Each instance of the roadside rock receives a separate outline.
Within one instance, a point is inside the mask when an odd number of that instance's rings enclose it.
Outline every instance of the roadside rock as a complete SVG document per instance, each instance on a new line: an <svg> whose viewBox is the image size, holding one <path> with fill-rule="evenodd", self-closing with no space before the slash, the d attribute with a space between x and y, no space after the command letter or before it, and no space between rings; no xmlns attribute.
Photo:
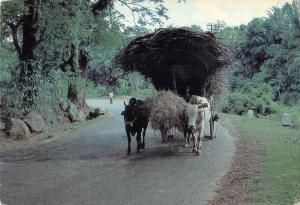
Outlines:
<svg viewBox="0 0 300 205"><path fill-rule="evenodd" d="M77 115L77 119L75 120L80 121L85 121L85 113L81 110L79 110Z"/></svg>
<svg viewBox="0 0 300 205"><path fill-rule="evenodd" d="M64 113L59 112L57 116L57 119L58 123L65 125L66 124L71 123L70 119L64 115Z"/></svg>
<svg viewBox="0 0 300 205"><path fill-rule="evenodd" d="M11 128L8 133L9 133L10 138L17 140L28 138L30 135L30 131L28 127L26 125L24 121L17 119L11 118Z"/></svg>
<svg viewBox="0 0 300 205"><path fill-rule="evenodd" d="M39 114L32 112L31 112L25 117L24 121L28 127L29 127L30 131L34 132L39 133L44 131L46 127L46 125L43 119Z"/></svg>
<svg viewBox="0 0 300 205"><path fill-rule="evenodd" d="M78 108L73 104L71 104L69 110L68 109L69 115L69 119L70 117L71 122L82 121L86 120L85 119L85 115L83 111Z"/></svg>

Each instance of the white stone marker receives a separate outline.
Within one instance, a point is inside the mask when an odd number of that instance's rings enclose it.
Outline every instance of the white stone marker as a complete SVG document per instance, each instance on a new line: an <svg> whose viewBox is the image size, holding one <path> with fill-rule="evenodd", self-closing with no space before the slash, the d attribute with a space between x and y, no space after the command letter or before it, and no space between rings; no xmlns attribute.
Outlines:
<svg viewBox="0 0 300 205"><path fill-rule="evenodd" d="M252 110L248 110L247 113L247 117L251 119L254 118L254 111Z"/></svg>
<svg viewBox="0 0 300 205"><path fill-rule="evenodd" d="M282 125L285 126L292 126L291 115L290 113L284 113L282 116Z"/></svg>

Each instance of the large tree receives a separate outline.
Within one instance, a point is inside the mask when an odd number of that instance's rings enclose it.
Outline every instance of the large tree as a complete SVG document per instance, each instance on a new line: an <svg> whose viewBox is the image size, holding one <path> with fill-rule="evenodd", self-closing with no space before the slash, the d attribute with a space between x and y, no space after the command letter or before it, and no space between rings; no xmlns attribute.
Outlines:
<svg viewBox="0 0 300 205"><path fill-rule="evenodd" d="M68 92L68 96L72 102L82 108L86 108L84 86L85 88L88 70L88 64L90 60L90 51L95 43L95 35L98 35L101 28L99 17L106 10L111 13L114 8L114 3L118 2L130 9L135 19L137 18L136 26L144 25L148 22L155 23L161 23L161 17L165 17L166 9L159 0L149 0L156 6L152 9L148 8L143 5L143 0L98 0L94 1L88 0L13 0L11 1L3 2L2 8L3 20L3 27L10 28L10 32L5 39L12 39L14 46L19 58L18 74L17 83L22 95L22 107L26 108L25 113L35 108L40 96L39 92L42 86L44 79L50 77L53 70L58 68L68 73L71 78L76 80L71 81Z"/></svg>
<svg viewBox="0 0 300 205"><path fill-rule="evenodd" d="M223 39L235 49L236 56L239 61L236 65L230 77L231 81L231 89L235 92L250 92L252 88L265 83L272 86L274 100L286 104L294 104L299 102L300 96L300 28L300 5L298 0L291 3L287 3L281 7L272 7L268 12L268 17L255 19L251 21L248 25L234 28L226 28L221 30L217 35Z"/></svg>

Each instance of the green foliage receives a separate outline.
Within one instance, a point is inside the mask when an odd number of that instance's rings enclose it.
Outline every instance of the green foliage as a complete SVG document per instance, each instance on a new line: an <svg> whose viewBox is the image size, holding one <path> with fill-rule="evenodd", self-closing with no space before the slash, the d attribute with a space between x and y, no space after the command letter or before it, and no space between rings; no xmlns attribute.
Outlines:
<svg viewBox="0 0 300 205"><path fill-rule="evenodd" d="M268 116L265 117L268 119L276 120L280 121L283 113L290 113L292 117L292 122L299 125L300 121L300 105L288 106L280 104L279 103L276 107L276 113L274 113Z"/></svg>
<svg viewBox="0 0 300 205"><path fill-rule="evenodd" d="M104 86L109 86L111 87L117 85L117 79L123 76L124 74L123 70L115 65L112 65L111 61L117 54L122 47L129 43L129 41L138 36L150 31L144 27L138 26L131 27L127 27L122 23L124 16L115 10L111 6L108 9L104 11L97 15L95 20L99 26L95 28L95 36L94 34L92 40L94 43L90 46L89 53L90 57L89 70L89 79L96 84L100 84Z"/></svg>
<svg viewBox="0 0 300 205"><path fill-rule="evenodd" d="M12 51L4 46L1 45L0 48L0 82L2 82L9 81L11 78L11 71L14 70L17 65L18 61L16 56L13 51Z"/></svg>
<svg viewBox="0 0 300 205"><path fill-rule="evenodd" d="M149 80L145 79L142 75L136 72L132 72L119 79L115 88L115 94L118 95L135 96L133 97L144 98L152 95L155 93L155 89Z"/></svg>
<svg viewBox="0 0 300 205"><path fill-rule="evenodd" d="M227 45L230 46L238 52L242 51L241 50L242 43L245 42L246 38L246 26L244 25L239 25L241 26L233 27L226 27L222 29L217 33L217 37L218 37L224 40Z"/></svg>
<svg viewBox="0 0 300 205"><path fill-rule="evenodd" d="M246 93L234 92L229 94L224 98L220 104L221 109L223 112L230 113L235 113L241 115L247 112L248 109L254 110L255 114L260 115L265 115L273 113L277 111L278 107L273 101L273 95L271 86L265 84L259 87L254 87L249 90L251 91Z"/></svg>
<svg viewBox="0 0 300 205"><path fill-rule="evenodd" d="M299 19L300 7L296 0L291 3L286 3L282 8L274 7L269 10L267 18L259 18L253 19L248 25L233 28L227 27L219 31L218 36L224 40L234 50L238 61L232 70L229 75L231 92L239 93L250 92L252 88L260 84L267 84L272 87L273 101L287 105L293 105L299 103L300 97L300 65L299 61L300 53L300 24Z"/></svg>
<svg viewBox="0 0 300 205"><path fill-rule="evenodd" d="M26 7L21 1L17 0L11 0L9 1L1 2L1 8L2 16L3 20L8 21L12 23L14 22L12 21L18 21L21 16L28 13L29 8Z"/></svg>
<svg viewBox="0 0 300 205"><path fill-rule="evenodd" d="M190 28L192 31L201 32L204 30L201 28L201 26L193 24L193 25L190 26Z"/></svg>
<svg viewBox="0 0 300 205"><path fill-rule="evenodd" d="M57 74L56 75L56 77L54 81L57 91L61 97L66 98L68 94L68 90L71 84L77 87L79 92L83 92L88 86L85 85L85 81L79 76L78 76L72 72L71 71L63 72L59 70L54 72Z"/></svg>
<svg viewBox="0 0 300 205"><path fill-rule="evenodd" d="M51 111L57 100L56 94L59 90L56 83L58 82L56 72L59 68L73 73L70 77L71 82L76 84L80 80L79 59L80 52L85 54L87 43L91 34L91 24L93 19L93 15L88 1L74 0L63 1L61 0L44 0L37 8L38 14L38 18L35 24L34 36L37 43L37 47L33 47L33 56L27 53L23 53L18 57L22 60L16 64L9 62L5 62L8 66L12 66L13 79L3 87L8 103L7 108L13 116L20 117L32 110L47 110L42 107L48 107ZM9 26L12 30L16 27L24 27L23 24L24 15L27 15L30 10L24 6L24 1L10 1L5 3L2 10L3 28ZM11 44L12 33L6 32L7 36L2 39L3 43L9 47ZM18 31L17 41L21 44L23 39L20 31ZM24 60L22 56L31 56L30 59ZM84 86L79 86L79 88L84 88ZM16 46L15 40L13 45ZM32 51L25 51L30 53Z"/></svg>
<svg viewBox="0 0 300 205"><path fill-rule="evenodd" d="M55 120L53 109L54 109L59 105L57 100L61 95L61 91L60 93L58 86L57 88L58 83L52 83L58 81L60 77L60 73L56 72L57 71L52 71L49 76L48 80L43 79L43 77L39 72L34 75L34 80L31 80L36 84L30 85L25 85L20 86L15 78L19 75L15 75L11 80L7 82L3 88L3 94L6 100L6 110L10 113L11 117L18 118L23 118L25 114L31 111L31 110L35 110L44 115L46 115L53 120ZM28 109L29 106L24 106L24 102L23 100L25 91L28 90L38 92L34 99L34 104L29 111Z"/></svg>
<svg viewBox="0 0 300 205"><path fill-rule="evenodd" d="M23 14L27 14L29 10L24 4L23 1L17 0L11 0L9 1L1 1L1 13L0 11L1 17L1 25L0 29L1 35L0 34L1 41L11 36L11 32L9 26L16 25L21 21Z"/></svg>
<svg viewBox="0 0 300 205"><path fill-rule="evenodd" d="M246 41L242 44L240 52L241 57L242 61L241 61L243 65L247 66L245 70L245 73L246 77L252 77L255 73L259 71L259 69L262 64L267 58L267 49L269 45L269 43L267 35L267 30L264 23L265 23L263 19L253 19L247 26Z"/></svg>
<svg viewBox="0 0 300 205"><path fill-rule="evenodd" d="M44 3L39 12L39 19L36 25L38 29L36 35L37 40L42 42L38 46L36 53L36 57L46 73L53 68L58 69L63 64L69 61L68 68L62 67L66 70L71 70L74 72L79 72L79 64L78 60L80 51L86 51L92 32L90 28L93 24L93 15L90 9L90 5L87 1L71 0L65 1L60 1L61 3L51 0L47 0L42 2Z"/></svg>
<svg viewBox="0 0 300 205"><path fill-rule="evenodd" d="M5 47L1 45L0 52L1 96L3 91L9 101L7 109L15 116L20 117L31 110L44 106L54 106L58 96L66 96L70 85L75 86L81 96L88 88L88 95L99 95L105 92L103 86L114 86L118 78L125 74L118 68L108 63L120 48L124 46L131 39L147 31L144 27L148 25L160 25L166 17L166 9L160 0L152 0L148 1L153 7L146 4L144 0L127 0L118 2L128 7L137 18L136 25L132 27L124 27L124 15L115 10L115 2L110 2L103 10L95 11L93 7L98 1L74 0L49 0L37 1L36 9L29 9L26 5L33 6L34 1L27 2L16 0L1 2L1 42ZM34 12L34 25L29 26L35 27L29 31L34 37L32 49L24 54L22 48L23 38L22 31L27 31L23 20ZM86 86L85 79L81 75L86 72L82 72L87 64L82 62L86 60L90 61L89 68L96 74L100 74L104 85L100 86L98 81L94 86L89 82ZM11 53L12 49L18 51L20 62L16 58L16 54ZM136 88L141 86L134 85L131 81L130 86ZM49 97L54 99L44 100ZM125 86L120 85L120 89Z"/></svg>
<svg viewBox="0 0 300 205"><path fill-rule="evenodd" d="M107 91L105 87L101 85L96 85L92 82L88 81L86 91L86 96L89 97L98 97L106 95L106 91Z"/></svg>
<svg viewBox="0 0 300 205"><path fill-rule="evenodd" d="M59 76L57 79L56 84L58 91L62 97L67 97L69 85L70 85L70 79L67 73L65 73L61 71L57 71L57 75Z"/></svg>
<svg viewBox="0 0 300 205"><path fill-rule="evenodd" d="M130 87L128 81L127 81L124 79L119 79L117 82L117 84L115 90L116 95L130 95L131 89L130 91Z"/></svg>

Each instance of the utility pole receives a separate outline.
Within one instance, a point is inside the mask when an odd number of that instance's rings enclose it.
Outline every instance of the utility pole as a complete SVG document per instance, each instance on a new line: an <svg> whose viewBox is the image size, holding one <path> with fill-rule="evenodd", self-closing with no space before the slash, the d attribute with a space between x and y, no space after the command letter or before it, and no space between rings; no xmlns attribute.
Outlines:
<svg viewBox="0 0 300 205"><path fill-rule="evenodd" d="M221 26L220 23L208 23L207 26L207 30L211 32L212 33L216 33L220 30Z"/></svg>
<svg viewBox="0 0 300 205"><path fill-rule="evenodd" d="M207 26L207 30L211 32L213 32L213 28L214 24L210 23L208 23Z"/></svg>
<svg viewBox="0 0 300 205"><path fill-rule="evenodd" d="M221 25L220 27L220 23L215 23L214 26L214 33L217 33L220 29Z"/></svg>

